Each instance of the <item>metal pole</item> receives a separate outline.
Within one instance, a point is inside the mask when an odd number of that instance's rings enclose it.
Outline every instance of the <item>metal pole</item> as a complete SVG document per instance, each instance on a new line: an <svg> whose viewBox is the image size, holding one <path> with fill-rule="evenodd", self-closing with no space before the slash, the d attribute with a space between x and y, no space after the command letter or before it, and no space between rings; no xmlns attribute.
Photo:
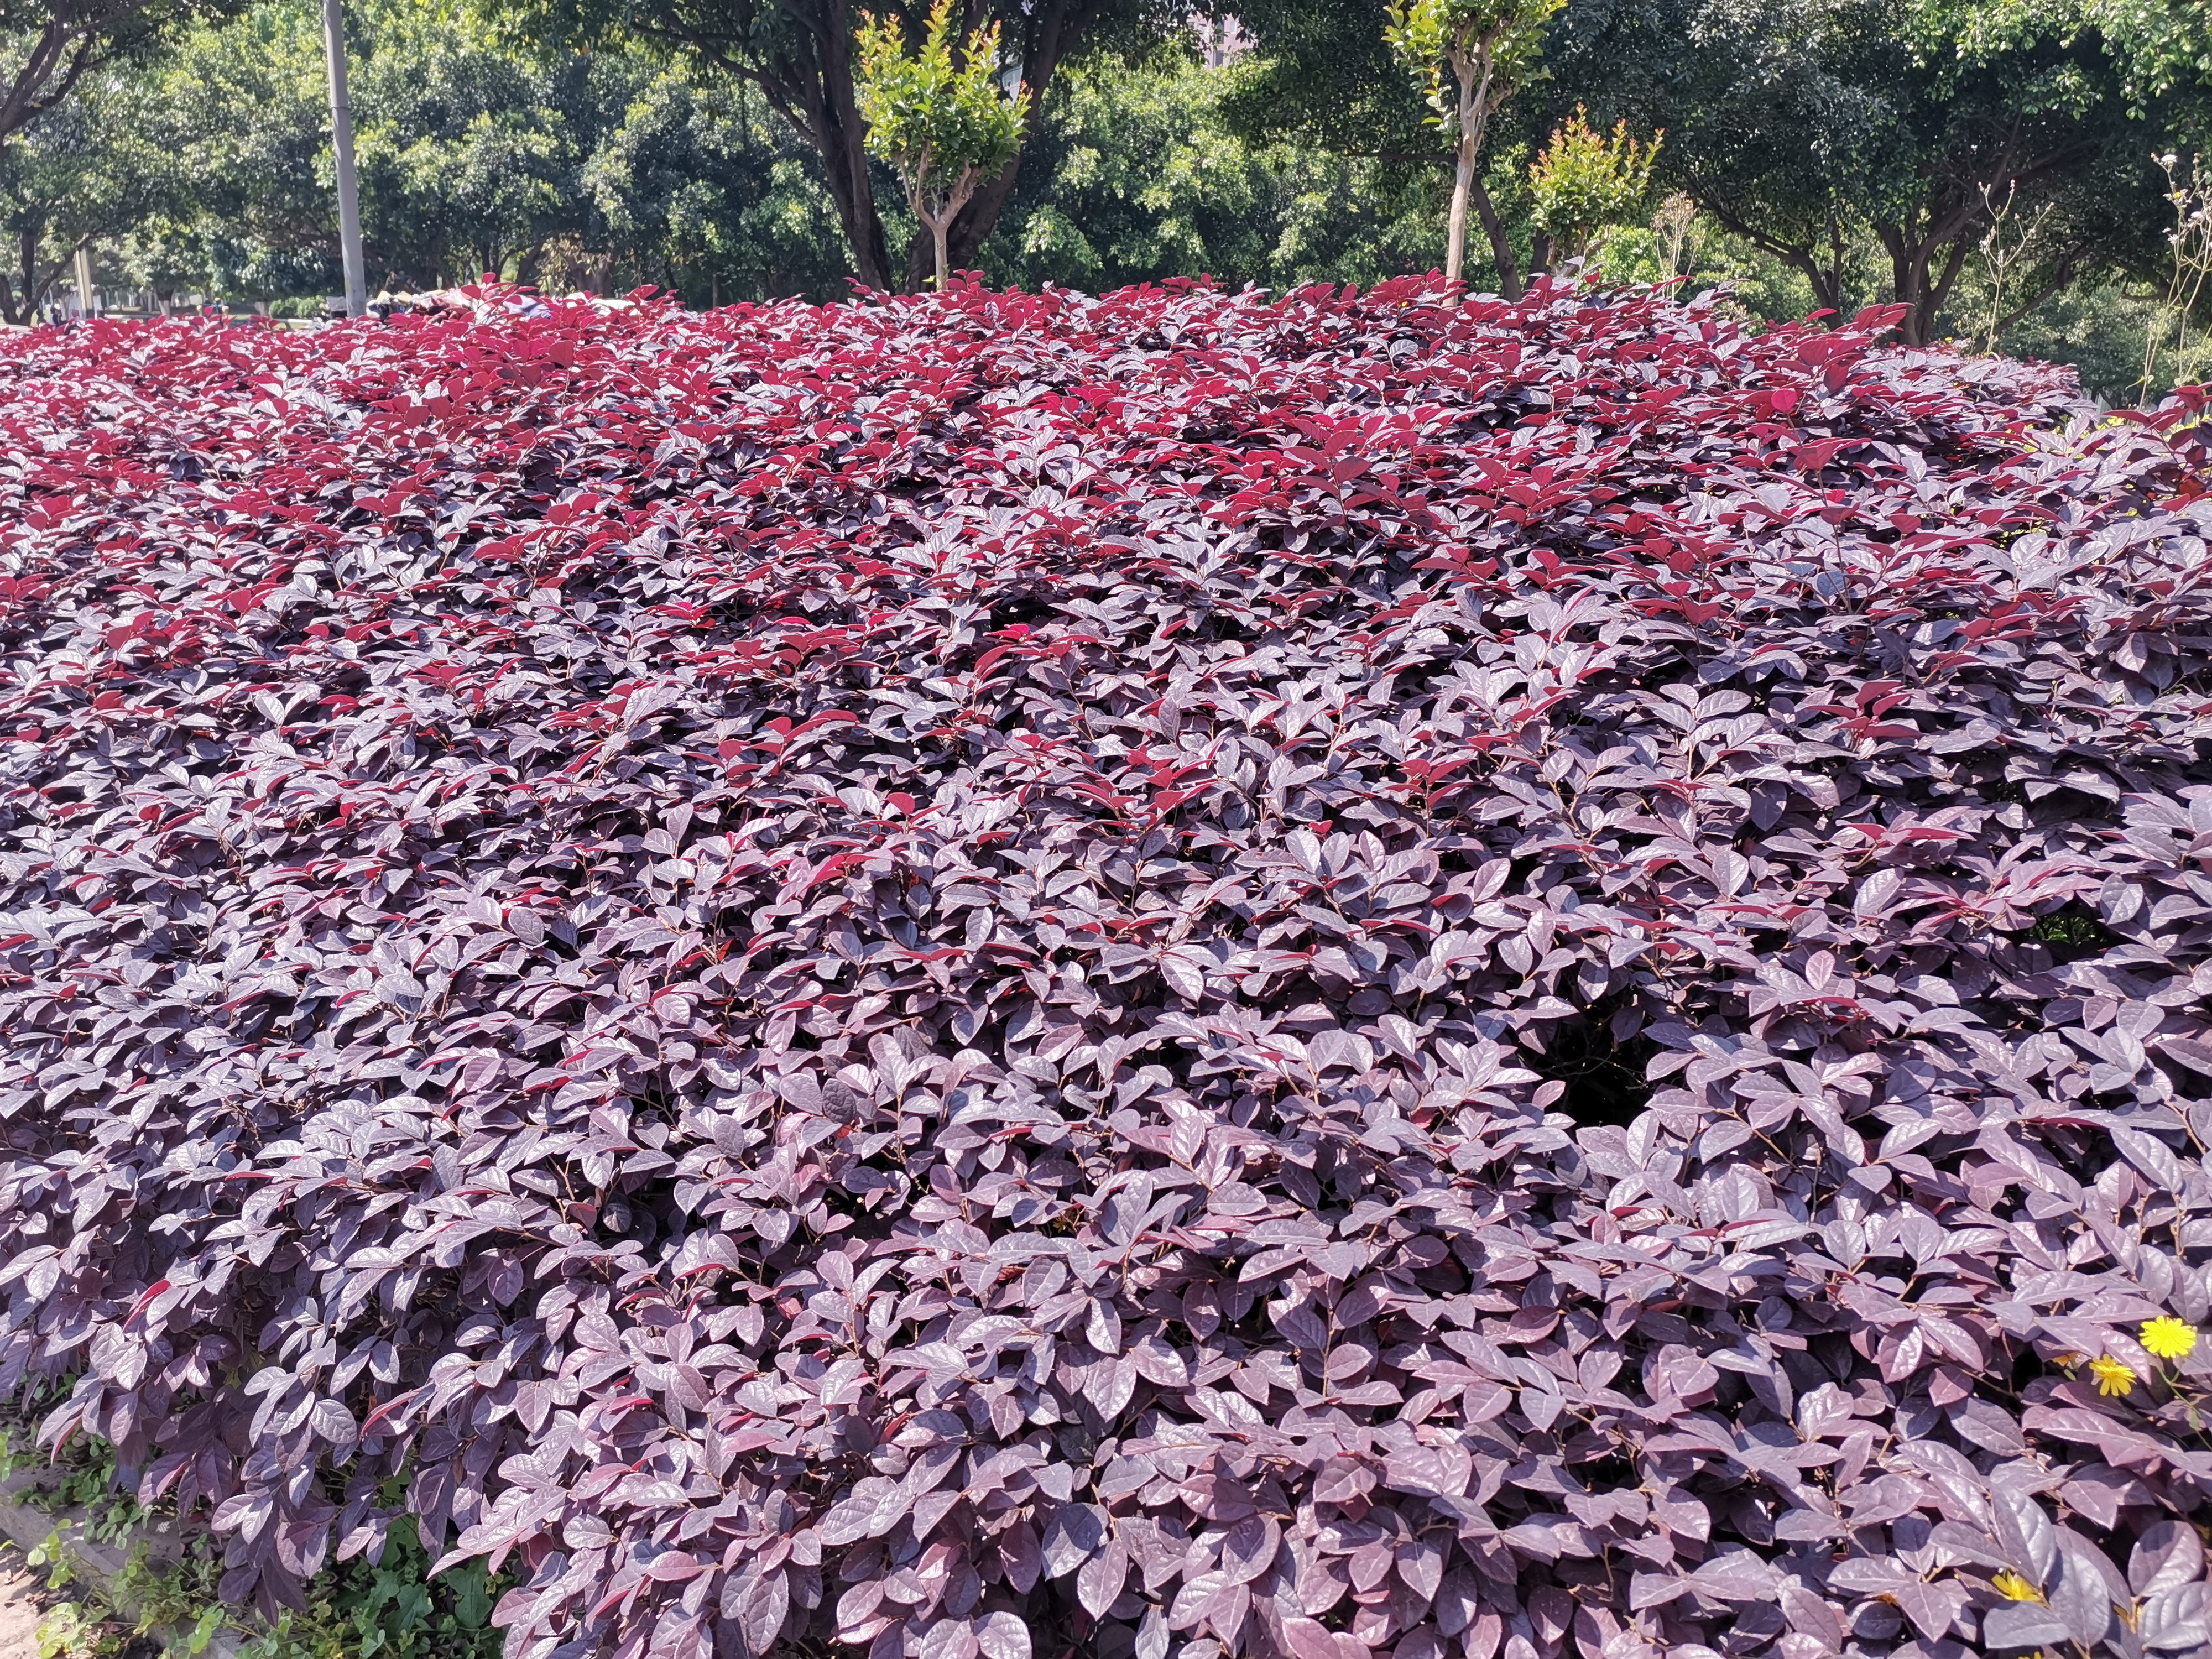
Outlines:
<svg viewBox="0 0 2212 1659"><path fill-rule="evenodd" d="M94 297L91 258L88 246L80 246L75 253L75 272L80 303L80 315L88 321L94 314Z"/></svg>
<svg viewBox="0 0 2212 1659"><path fill-rule="evenodd" d="M355 318L364 314L367 308L365 274L356 179L341 0L322 0L343 259L348 314Z"/></svg>

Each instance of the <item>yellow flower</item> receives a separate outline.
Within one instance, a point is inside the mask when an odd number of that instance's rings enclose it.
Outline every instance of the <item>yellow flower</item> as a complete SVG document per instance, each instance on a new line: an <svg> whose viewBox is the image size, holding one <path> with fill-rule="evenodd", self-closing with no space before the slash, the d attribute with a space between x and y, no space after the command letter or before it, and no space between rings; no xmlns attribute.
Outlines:
<svg viewBox="0 0 2212 1659"><path fill-rule="evenodd" d="M2136 1378L2131 1368L2124 1362L2110 1357L2101 1357L2091 1362L2090 1369L2097 1382L2100 1394L2103 1395L2124 1395L2130 1392Z"/></svg>
<svg viewBox="0 0 2212 1659"><path fill-rule="evenodd" d="M2146 1322L2141 1329L2141 1341L2145 1349L2161 1359L2179 1359L2186 1357L2193 1351L2197 1340L2197 1331L2180 1320L2169 1316L2160 1316Z"/></svg>
<svg viewBox="0 0 2212 1659"><path fill-rule="evenodd" d="M1993 1578L1994 1588L2012 1601L2044 1601L2045 1598L2028 1580L2013 1570L2007 1568L1997 1572Z"/></svg>

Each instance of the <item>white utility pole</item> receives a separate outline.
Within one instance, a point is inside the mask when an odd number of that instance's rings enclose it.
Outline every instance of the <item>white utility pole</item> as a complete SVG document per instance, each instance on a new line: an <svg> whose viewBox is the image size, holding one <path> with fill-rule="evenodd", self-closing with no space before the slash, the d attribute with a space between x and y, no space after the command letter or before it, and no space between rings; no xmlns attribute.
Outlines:
<svg viewBox="0 0 2212 1659"><path fill-rule="evenodd" d="M341 0L322 0L346 301L349 316L360 317L367 311L367 294L354 157Z"/></svg>
<svg viewBox="0 0 2212 1659"><path fill-rule="evenodd" d="M88 246L80 246L75 252L75 273L80 304L80 316L88 321L94 313L94 293L90 252Z"/></svg>

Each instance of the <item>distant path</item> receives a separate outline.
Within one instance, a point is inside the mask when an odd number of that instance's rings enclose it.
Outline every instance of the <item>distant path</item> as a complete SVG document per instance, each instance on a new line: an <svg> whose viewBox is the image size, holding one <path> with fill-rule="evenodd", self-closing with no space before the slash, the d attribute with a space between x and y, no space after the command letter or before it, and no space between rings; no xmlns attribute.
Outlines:
<svg viewBox="0 0 2212 1659"><path fill-rule="evenodd" d="M34 1577L24 1569L20 1556L9 1551L9 1559L0 1564L0 1659L37 1659L36 1632L43 1613L36 1596Z"/></svg>

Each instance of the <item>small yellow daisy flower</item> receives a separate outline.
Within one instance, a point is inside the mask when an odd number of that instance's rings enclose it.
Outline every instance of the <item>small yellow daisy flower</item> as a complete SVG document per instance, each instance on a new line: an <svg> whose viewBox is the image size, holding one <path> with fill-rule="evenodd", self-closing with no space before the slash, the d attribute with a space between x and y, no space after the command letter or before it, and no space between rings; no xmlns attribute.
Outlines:
<svg viewBox="0 0 2212 1659"><path fill-rule="evenodd" d="M2008 1598L2014 1601L2026 1601L2043 1602L2045 1599L2025 1577L2008 1567L1997 1572L1993 1578L1994 1588Z"/></svg>
<svg viewBox="0 0 2212 1659"><path fill-rule="evenodd" d="M2136 1373L2125 1362L2109 1357L2101 1357L2091 1362L2090 1369L2096 1380L2100 1395L2124 1395L2129 1393L2136 1379Z"/></svg>
<svg viewBox="0 0 2212 1659"><path fill-rule="evenodd" d="M2142 1328L2140 1339L2144 1348L2160 1359L2176 1360L2187 1357L2196 1346L2198 1334L2192 1327L2172 1316L2160 1316L2146 1322Z"/></svg>

